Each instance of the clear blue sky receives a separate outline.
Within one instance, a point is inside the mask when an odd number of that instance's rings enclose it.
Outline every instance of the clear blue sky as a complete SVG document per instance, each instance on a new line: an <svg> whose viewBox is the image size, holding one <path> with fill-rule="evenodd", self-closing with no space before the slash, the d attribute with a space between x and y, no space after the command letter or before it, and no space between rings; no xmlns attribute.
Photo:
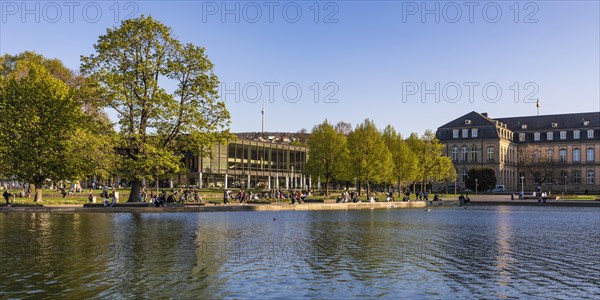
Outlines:
<svg viewBox="0 0 600 300"><path fill-rule="evenodd" d="M266 109L266 131L297 131L303 128L309 129L326 118L334 123L342 120L355 124L367 118L373 119L380 128L390 123L404 135L435 128L469 111L488 112L491 117L536 115L535 103L524 103L524 98L534 92L530 99L541 99L540 114L600 111L600 9L598 1L556 1L522 2L515 6L513 1L479 2L471 8L462 2L380 1L307 2L165 1L121 2L116 7L113 1L83 2L12 2L3 0L0 13L0 54L13 54L27 50L63 60L67 66L78 70L80 55L90 55L98 36L127 16L151 15L171 27L179 40L205 46L220 79L232 91L239 82L238 104L231 93L223 96L231 113L233 131L260 131L261 101L250 103L256 92L256 85L260 86ZM433 93L425 95L425 103L421 102L422 87L433 91L437 81L440 86L439 103L435 102ZM322 103L331 92L338 103ZM303 97L291 104L298 86ZM457 85L463 93L457 101L445 99L456 97ZM269 84L275 92L271 104L268 98ZM518 83L519 98L515 99L514 83ZM288 99L282 96L282 89L287 84ZM421 16L423 8L437 12ZM315 81L319 87L319 98L315 99ZM482 96L483 87L487 84L487 99ZM497 87L503 95L495 101ZM234 11L222 16L223 9ZM472 89L474 93L471 100L468 92Z"/></svg>

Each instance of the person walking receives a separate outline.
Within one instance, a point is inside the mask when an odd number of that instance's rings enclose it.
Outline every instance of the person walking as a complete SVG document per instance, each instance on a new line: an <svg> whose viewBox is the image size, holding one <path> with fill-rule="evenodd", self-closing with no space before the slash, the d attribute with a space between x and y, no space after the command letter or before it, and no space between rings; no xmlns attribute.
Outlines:
<svg viewBox="0 0 600 300"><path fill-rule="evenodd" d="M228 202L229 196L229 191L226 189L224 189L223 198L224 205L228 205L229 201Z"/></svg>

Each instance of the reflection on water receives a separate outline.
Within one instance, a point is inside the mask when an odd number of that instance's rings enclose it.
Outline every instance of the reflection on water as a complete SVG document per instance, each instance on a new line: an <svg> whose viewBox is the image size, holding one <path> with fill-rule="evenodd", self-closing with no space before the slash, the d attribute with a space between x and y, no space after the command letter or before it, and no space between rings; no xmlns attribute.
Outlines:
<svg viewBox="0 0 600 300"><path fill-rule="evenodd" d="M267 296L281 298L396 298L400 296L414 298L480 297L491 298L537 297L570 298L600 298L600 212L597 208L499 207L441 208L426 212L418 210L309 211L137 214L63 213L0 213L0 297L71 298L97 297L108 298L150 298L172 296L187 298L263 298Z"/></svg>

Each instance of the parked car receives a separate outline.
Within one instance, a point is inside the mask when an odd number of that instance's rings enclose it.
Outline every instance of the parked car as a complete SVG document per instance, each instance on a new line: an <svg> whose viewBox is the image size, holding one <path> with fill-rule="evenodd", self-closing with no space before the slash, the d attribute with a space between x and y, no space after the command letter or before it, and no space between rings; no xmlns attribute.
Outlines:
<svg viewBox="0 0 600 300"><path fill-rule="evenodd" d="M505 186L503 185L496 185L496 187L490 191L496 193L500 192L504 192L505 190Z"/></svg>

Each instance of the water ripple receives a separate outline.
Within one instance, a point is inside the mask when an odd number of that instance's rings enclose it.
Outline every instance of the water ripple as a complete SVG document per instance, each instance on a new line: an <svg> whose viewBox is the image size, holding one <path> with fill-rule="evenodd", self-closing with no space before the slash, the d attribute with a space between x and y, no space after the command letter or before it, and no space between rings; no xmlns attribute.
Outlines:
<svg viewBox="0 0 600 300"><path fill-rule="evenodd" d="M593 208L522 207L472 207L468 210L453 208L439 208L428 213L421 210L242 212L195 214L76 214L22 213L0 214L0 297L21 298L172 298L389 298L555 298L560 299L599 298L600 258L600 219L598 210Z"/></svg>

